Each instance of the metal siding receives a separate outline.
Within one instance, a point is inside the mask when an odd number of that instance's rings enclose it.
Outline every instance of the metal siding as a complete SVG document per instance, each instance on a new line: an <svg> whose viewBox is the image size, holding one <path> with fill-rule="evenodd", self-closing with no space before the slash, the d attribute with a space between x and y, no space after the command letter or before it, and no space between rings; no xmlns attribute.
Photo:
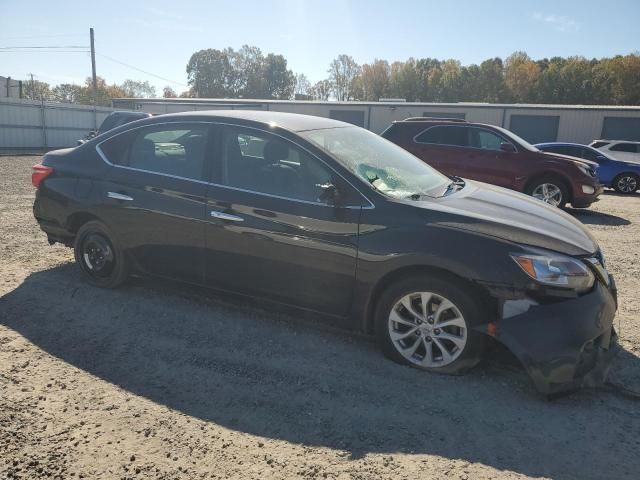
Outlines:
<svg viewBox="0 0 640 480"><path fill-rule="evenodd" d="M74 146L78 140L94 129L94 108L90 106L45 102L11 98L0 99L0 150L58 148ZM98 106L95 110L96 121L98 125L115 109ZM45 128L43 132L43 119Z"/></svg>

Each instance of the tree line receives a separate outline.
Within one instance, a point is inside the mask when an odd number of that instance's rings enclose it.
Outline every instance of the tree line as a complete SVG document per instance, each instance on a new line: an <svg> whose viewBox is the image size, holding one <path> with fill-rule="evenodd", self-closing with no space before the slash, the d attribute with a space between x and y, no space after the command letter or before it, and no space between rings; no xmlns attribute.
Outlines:
<svg viewBox="0 0 640 480"><path fill-rule="evenodd" d="M257 47L243 46L239 51L207 49L194 53L187 66L190 89L188 96L270 99L286 99L304 96L317 100L360 101L377 101L383 98L397 98L412 102L465 102L640 105L640 55L636 53L623 56L590 60L583 57L557 57L533 60L525 52L517 51L503 60L499 57L488 59L480 63L465 66L455 59L444 60L425 58L391 62L380 59L360 65L350 56L342 53L328 65L327 78L312 85L304 74L294 75L281 55L264 57ZM278 60L276 69L272 63L274 58Z"/></svg>
<svg viewBox="0 0 640 480"><path fill-rule="evenodd" d="M468 102L640 105L640 53L598 59L587 59L583 57L556 57L533 60L525 52L517 51L503 60L498 57L487 59L479 64L463 65L456 59L415 58L392 62L380 59L360 65L348 54L339 55L329 65L325 79L312 83L304 73L294 74L283 55L270 53L265 55L258 47L245 45L238 49L205 49L193 53L186 66L189 88L179 94L169 86L163 88L162 97L274 99L301 99L351 101L378 101L383 98L403 99L410 102ZM24 91L26 98L54 100L64 102L91 104L93 98L92 79L88 77L84 85L62 84L52 87L40 81L25 82ZM156 97L156 89L146 81L125 80L121 85L109 84L99 76L97 84L97 105L110 105L111 99L126 97Z"/></svg>

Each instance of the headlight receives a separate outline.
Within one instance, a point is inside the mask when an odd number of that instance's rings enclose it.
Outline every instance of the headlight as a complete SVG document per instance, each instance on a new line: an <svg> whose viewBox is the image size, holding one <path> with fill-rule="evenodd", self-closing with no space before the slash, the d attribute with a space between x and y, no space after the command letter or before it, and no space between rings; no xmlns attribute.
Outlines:
<svg viewBox="0 0 640 480"><path fill-rule="evenodd" d="M513 254L511 256L524 272L539 283L563 288L572 289L578 292L583 292L589 290L594 285L595 278L591 270L582 261L566 256L558 254L543 255Z"/></svg>
<svg viewBox="0 0 640 480"><path fill-rule="evenodd" d="M574 162L574 163L579 170L585 175L590 177L594 177L595 175L595 170L593 169L589 166L581 162Z"/></svg>

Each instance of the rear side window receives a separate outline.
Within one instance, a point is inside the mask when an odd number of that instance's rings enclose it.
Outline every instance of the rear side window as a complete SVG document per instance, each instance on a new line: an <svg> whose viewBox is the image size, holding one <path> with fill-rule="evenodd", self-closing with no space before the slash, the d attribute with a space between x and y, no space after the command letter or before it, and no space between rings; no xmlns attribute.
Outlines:
<svg viewBox="0 0 640 480"><path fill-rule="evenodd" d="M196 180L205 180L203 171L207 149L208 127L202 124L190 125L182 125L149 127L128 132L103 142L100 147L106 158L113 164L161 174L176 176Z"/></svg>
<svg viewBox="0 0 640 480"><path fill-rule="evenodd" d="M565 155L581 158L582 156L582 149L577 147L569 146L555 146L550 148L545 148L544 151L547 151L560 154Z"/></svg>
<svg viewBox="0 0 640 480"><path fill-rule="evenodd" d="M610 147L611 152L612 151L616 151L630 153L637 153L638 151L638 147L639 145L631 143L619 143Z"/></svg>
<svg viewBox="0 0 640 480"><path fill-rule="evenodd" d="M437 144L439 145L465 147L469 146L468 137L468 127L452 126L435 126L427 129L415 137L416 143Z"/></svg>
<svg viewBox="0 0 640 480"><path fill-rule="evenodd" d="M584 148L583 151L583 158L591 161L595 161L596 162L601 161L602 154L592 150L588 148Z"/></svg>

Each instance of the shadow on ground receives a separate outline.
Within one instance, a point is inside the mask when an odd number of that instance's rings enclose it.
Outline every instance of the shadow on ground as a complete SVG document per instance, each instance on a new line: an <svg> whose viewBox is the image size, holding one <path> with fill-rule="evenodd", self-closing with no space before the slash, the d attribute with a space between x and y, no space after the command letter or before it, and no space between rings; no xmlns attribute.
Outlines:
<svg viewBox="0 0 640 480"><path fill-rule="evenodd" d="M583 223L589 225L622 226L629 225L632 223L628 219L594 210L582 209L574 209L568 208L566 211L574 216Z"/></svg>
<svg viewBox="0 0 640 480"><path fill-rule="evenodd" d="M523 373L491 363L459 378L431 375L386 361L370 341L307 322L300 322L288 314L270 313L223 300L192 297L190 287L167 288L141 279L122 289L111 291L95 289L82 283L72 266L66 265L30 275L20 286L0 299L0 323L20 333L43 350L99 378L178 411L235 430L300 444L324 446L350 451L355 458L371 452L425 453L475 462L535 477L542 476L558 479L632 478L640 469L639 427L632 400L603 392L587 391L549 403L537 396ZM627 353L622 359L630 372L640 371L639 358Z"/></svg>

